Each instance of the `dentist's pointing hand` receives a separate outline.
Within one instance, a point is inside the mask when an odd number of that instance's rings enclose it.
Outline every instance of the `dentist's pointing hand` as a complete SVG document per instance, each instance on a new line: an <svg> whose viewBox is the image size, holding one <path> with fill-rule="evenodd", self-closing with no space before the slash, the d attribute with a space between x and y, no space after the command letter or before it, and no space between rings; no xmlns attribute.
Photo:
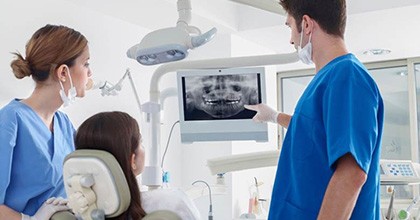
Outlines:
<svg viewBox="0 0 420 220"><path fill-rule="evenodd" d="M258 104L256 105L244 105L245 108L254 111L258 112L257 113L253 118L254 121L257 122L269 122L276 123L277 125L278 121L277 119L279 113L275 110L265 104Z"/></svg>

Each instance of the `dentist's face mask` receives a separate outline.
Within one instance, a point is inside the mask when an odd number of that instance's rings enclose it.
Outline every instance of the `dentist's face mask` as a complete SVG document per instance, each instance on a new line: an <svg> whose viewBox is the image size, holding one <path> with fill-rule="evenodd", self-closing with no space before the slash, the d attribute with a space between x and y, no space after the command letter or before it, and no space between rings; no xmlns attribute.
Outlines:
<svg viewBox="0 0 420 220"><path fill-rule="evenodd" d="M311 40L312 32L310 33L308 42L302 49L302 45L304 30L304 24L302 20L302 29L300 39L300 43L297 49L299 58L303 63L309 65L313 63L311 57L312 59L312 47Z"/></svg>
<svg viewBox="0 0 420 220"><path fill-rule="evenodd" d="M64 90L64 87L61 81L59 81L61 88L59 92L61 98L63 102L63 106L66 107L73 103L74 103L75 99L77 95L77 93L76 89L73 85L70 73L70 70L68 69L69 70L69 74L70 84L71 86L67 94L68 94L66 97L66 94Z"/></svg>

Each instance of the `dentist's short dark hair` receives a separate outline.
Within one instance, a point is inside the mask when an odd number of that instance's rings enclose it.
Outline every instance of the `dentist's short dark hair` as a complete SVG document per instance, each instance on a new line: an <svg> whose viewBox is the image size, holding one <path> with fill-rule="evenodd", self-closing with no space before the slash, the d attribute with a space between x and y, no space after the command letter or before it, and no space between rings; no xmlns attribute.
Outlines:
<svg viewBox="0 0 420 220"><path fill-rule="evenodd" d="M316 21L325 32L332 35L344 38L344 34L346 25L347 14L346 16L346 0L280 0L279 4L284 8L287 13L295 19L298 31L301 32L301 28L302 16L307 15Z"/></svg>

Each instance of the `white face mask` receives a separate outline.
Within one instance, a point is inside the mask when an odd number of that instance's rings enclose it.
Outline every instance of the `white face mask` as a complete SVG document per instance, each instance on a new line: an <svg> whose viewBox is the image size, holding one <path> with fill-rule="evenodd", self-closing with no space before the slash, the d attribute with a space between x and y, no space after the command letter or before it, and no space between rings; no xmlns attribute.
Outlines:
<svg viewBox="0 0 420 220"><path fill-rule="evenodd" d="M77 95L77 93L76 89L73 85L70 73L70 69L69 71L69 75L70 83L71 86L67 94L68 94L66 97L66 94L64 90L64 87L61 81L59 81L61 88L59 92L61 98L63 102L63 106L66 107L73 103L74 102Z"/></svg>
<svg viewBox="0 0 420 220"><path fill-rule="evenodd" d="M303 39L304 28L303 21L302 22L302 29L300 39L300 43L297 50L298 52L299 59L305 64L309 65L313 63L312 60L312 46L311 41L312 31L310 34L308 42L303 48L301 47Z"/></svg>

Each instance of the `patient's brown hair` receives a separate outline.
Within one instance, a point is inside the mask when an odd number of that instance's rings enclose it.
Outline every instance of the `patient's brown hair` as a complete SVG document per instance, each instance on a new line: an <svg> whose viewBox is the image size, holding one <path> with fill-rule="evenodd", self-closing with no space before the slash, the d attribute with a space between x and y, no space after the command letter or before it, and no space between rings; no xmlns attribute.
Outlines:
<svg viewBox="0 0 420 220"><path fill-rule="evenodd" d="M145 216L146 214L141 205L140 193L136 178L131 167L131 159L133 154L137 155L137 151L141 140L141 136L138 124L136 120L126 113L115 111L113 112L103 112L94 115L83 122L77 131L75 142L76 149L94 149L107 151L113 155L119 163L127 180L129 186L131 197L131 202L127 211L118 217L107 219L116 219L121 220L125 219L129 216L134 220L139 220Z"/></svg>

